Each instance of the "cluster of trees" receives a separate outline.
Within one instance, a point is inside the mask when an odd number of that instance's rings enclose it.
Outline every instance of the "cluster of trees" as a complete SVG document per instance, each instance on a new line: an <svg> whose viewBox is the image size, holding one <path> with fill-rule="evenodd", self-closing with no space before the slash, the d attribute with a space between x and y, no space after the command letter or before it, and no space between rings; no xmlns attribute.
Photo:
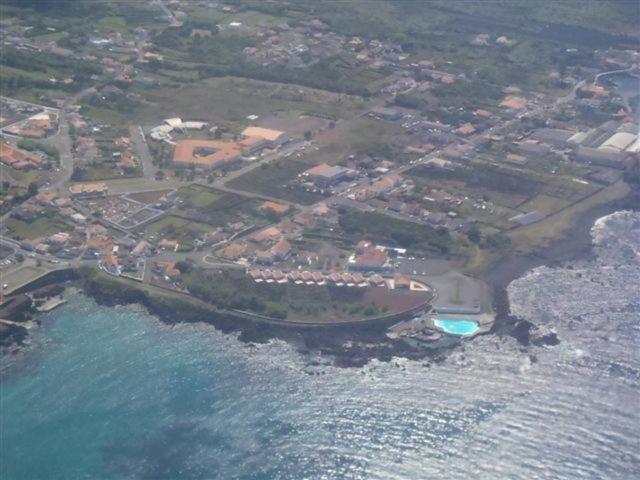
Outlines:
<svg viewBox="0 0 640 480"><path fill-rule="evenodd" d="M11 182L4 180L0 185L0 196L6 197L12 193L13 197L11 201L5 201L1 207L0 205L0 213L4 213L8 211L13 207L20 204L31 197L37 194L39 188L37 182L31 182L26 189L22 188L16 188L11 185Z"/></svg>
<svg viewBox="0 0 640 480"><path fill-rule="evenodd" d="M483 236L480 229L477 224L473 223L467 229L466 234L468 239L473 243L480 246L482 248L498 251L503 251L511 247L511 239L506 234L499 232Z"/></svg>

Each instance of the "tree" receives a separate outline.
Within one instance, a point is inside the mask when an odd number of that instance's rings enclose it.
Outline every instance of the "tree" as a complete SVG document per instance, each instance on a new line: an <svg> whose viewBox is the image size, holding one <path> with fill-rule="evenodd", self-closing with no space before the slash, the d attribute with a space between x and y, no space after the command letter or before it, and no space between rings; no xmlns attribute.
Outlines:
<svg viewBox="0 0 640 480"><path fill-rule="evenodd" d="M481 239L481 232L479 228L476 224L472 224L469 228L467 232L467 236L471 242L475 243L476 244L480 243Z"/></svg>
<svg viewBox="0 0 640 480"><path fill-rule="evenodd" d="M511 245L511 239L506 235L502 233L496 233L486 237L485 244L486 247L492 250L503 250L508 249Z"/></svg>
<svg viewBox="0 0 640 480"><path fill-rule="evenodd" d="M179 261L175 263L175 268L179 270L182 274L187 273L191 270L192 266L189 262L185 261Z"/></svg>
<svg viewBox="0 0 640 480"><path fill-rule="evenodd" d="M29 196L33 196L38 194L39 188L37 182L33 181L28 185L28 194Z"/></svg>

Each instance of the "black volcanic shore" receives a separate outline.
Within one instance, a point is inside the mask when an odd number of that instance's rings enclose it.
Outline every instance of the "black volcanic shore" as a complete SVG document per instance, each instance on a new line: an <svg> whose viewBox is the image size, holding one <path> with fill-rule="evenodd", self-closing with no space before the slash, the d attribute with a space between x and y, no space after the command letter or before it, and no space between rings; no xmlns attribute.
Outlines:
<svg viewBox="0 0 640 480"><path fill-rule="evenodd" d="M514 336L521 344L526 345L530 343L555 345L559 341L554 334L542 333L538 335L532 335L537 327L530 322L511 316L507 288L512 281L521 277L531 270L542 265L552 266L559 266L567 262L590 257L593 253L593 246L590 231L597 219L615 212L623 210L632 210L636 211L640 209L640 190L635 190L623 199L596 207L576 216L573 220L570 235L555 241L536 252L528 255L515 255L495 260L483 275L483 279L491 286L493 299L493 307L496 314L496 319L490 333Z"/></svg>
<svg viewBox="0 0 640 480"><path fill-rule="evenodd" d="M239 339L246 343L263 343L275 338L284 340L296 346L301 353L319 353L331 356L337 366L362 366L374 358L383 361L390 361L394 356L416 359L428 357L440 359L451 342L447 341L439 348L425 349L412 346L403 341L390 339L386 335L387 328L403 318L394 317L393 319L344 325L310 326L277 324L243 318L233 314L218 311L196 299L192 301L169 294L151 294L141 289L132 289L129 285L119 284L103 276L87 275L81 283L82 290L100 305L111 305L136 303L144 305L147 310L165 323L170 324L185 322L206 322L226 333L239 332Z"/></svg>
<svg viewBox="0 0 640 480"><path fill-rule="evenodd" d="M69 271L54 273L29 287L29 291L60 285L79 287L101 305L143 304L154 315L167 324L183 322L206 322L226 333L239 332L239 340L248 343L262 343L274 338L282 339L296 346L301 353L319 353L331 356L337 366L361 366L373 359L389 362L394 356L417 360L441 361L451 349L463 342L459 337L444 336L442 340L426 345L411 345L403 340L387 338L386 332L389 325L398 322L397 318L387 321L357 324L306 327L298 325L281 325L252 320L217 311L197 300L191 301L164 293L150 294L141 288L131 288L131 284L126 284L113 281L87 271ZM596 219L618 210L636 209L640 206L638 191L622 200L603 205L585 212L574 218L570 236L556 241L542 250L529 255L514 255L497 259L481 276L491 286L496 320L489 334L514 336L522 345L554 345L559 341L553 333L538 330L531 322L511 316L507 288L510 283L532 269L542 265L553 266L590 255L592 251L590 230ZM12 334L5 339L5 346L9 343L23 344L27 331L17 327L0 330L0 336Z"/></svg>

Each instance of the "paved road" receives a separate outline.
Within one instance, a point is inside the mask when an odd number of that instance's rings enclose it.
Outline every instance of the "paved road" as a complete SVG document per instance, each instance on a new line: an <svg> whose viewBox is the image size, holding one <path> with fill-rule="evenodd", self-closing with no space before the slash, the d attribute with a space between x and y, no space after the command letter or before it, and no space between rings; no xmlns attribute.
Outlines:
<svg viewBox="0 0 640 480"><path fill-rule="evenodd" d="M140 160L143 170L143 177L150 179L154 179L156 174L159 169L153 164L153 160L145 137L141 127L132 125L129 128L130 137L136 154Z"/></svg>
<svg viewBox="0 0 640 480"><path fill-rule="evenodd" d="M66 195L66 186L69 182L73 173L73 167L72 144L69 134L69 128L68 123L62 111L60 111L59 120L59 133L48 142L54 145L60 151L60 171L57 177L45 190L49 192L56 192L61 195Z"/></svg>

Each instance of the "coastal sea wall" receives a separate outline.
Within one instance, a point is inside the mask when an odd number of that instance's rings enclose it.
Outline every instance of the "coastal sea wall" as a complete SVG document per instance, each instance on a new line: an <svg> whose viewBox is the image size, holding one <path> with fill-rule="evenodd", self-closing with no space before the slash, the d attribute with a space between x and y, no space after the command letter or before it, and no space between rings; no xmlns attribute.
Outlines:
<svg viewBox="0 0 640 480"><path fill-rule="evenodd" d="M313 324L298 322L277 321L237 312L221 311L187 294L169 291L159 291L111 277L101 272L83 271L79 287L99 304L110 306L135 303L141 304L164 323L208 323L225 333L239 333L239 340L249 343L263 343L276 338L295 344L300 352L316 351L334 356L336 365L343 366L360 366L375 358L385 362L399 356L416 359L441 356L443 352L437 349L426 350L414 347L400 340L389 339L386 335L388 327L396 322L409 319L424 311L424 305L399 313L371 319L329 324Z"/></svg>
<svg viewBox="0 0 640 480"><path fill-rule="evenodd" d="M56 284L63 284L68 282L77 281L80 277L78 270L71 268L54 270L23 286L13 292L12 296L26 293L45 287Z"/></svg>

